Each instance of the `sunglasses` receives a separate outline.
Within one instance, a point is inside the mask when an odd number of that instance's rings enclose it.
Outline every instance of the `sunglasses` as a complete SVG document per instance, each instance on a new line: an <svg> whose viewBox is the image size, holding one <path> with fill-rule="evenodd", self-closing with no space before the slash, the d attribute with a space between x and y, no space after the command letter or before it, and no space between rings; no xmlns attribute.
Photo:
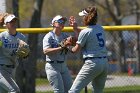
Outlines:
<svg viewBox="0 0 140 93"><path fill-rule="evenodd" d="M61 19L59 20L54 21L58 23L61 24L65 24L65 21Z"/></svg>

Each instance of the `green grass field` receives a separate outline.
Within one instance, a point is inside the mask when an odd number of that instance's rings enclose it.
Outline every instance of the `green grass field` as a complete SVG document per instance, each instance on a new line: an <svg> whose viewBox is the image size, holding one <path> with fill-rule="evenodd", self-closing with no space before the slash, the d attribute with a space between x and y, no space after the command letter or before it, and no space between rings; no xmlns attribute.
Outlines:
<svg viewBox="0 0 140 93"><path fill-rule="evenodd" d="M106 88L104 89L104 93L140 93L140 86L133 85L131 86L117 87ZM46 85L45 86L50 83L48 81L45 77L45 79L39 79L41 78L37 79L36 80L36 86ZM36 93L53 93L53 91L49 91L45 92L36 91ZM92 93L90 88L89 90L88 88L88 93ZM84 88L81 92L81 93L85 93L85 92ZM138 75L138 77L139 77L139 76Z"/></svg>
<svg viewBox="0 0 140 93"><path fill-rule="evenodd" d="M104 93L140 93L140 86L126 86L124 87L120 87L106 88L104 89ZM36 93L53 93L53 91L41 92L37 91ZM88 89L88 93L92 93L91 89ZM79 93L85 93L84 89Z"/></svg>
<svg viewBox="0 0 140 93"><path fill-rule="evenodd" d="M118 87L110 88L106 88L104 89L104 93L140 93L140 86L128 86L124 87ZM41 92L37 91L36 93L53 93L53 91ZM88 89L88 93L92 93L91 89ZM84 89L79 93L85 93Z"/></svg>
<svg viewBox="0 0 140 93"><path fill-rule="evenodd" d="M106 88L104 89L104 93L140 93L140 86L123 86L125 87L120 87Z"/></svg>

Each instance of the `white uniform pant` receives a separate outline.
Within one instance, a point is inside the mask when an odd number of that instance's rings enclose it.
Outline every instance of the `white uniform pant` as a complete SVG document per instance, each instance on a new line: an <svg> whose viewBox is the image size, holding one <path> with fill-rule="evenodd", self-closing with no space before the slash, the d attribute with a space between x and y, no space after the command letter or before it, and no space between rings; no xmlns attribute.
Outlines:
<svg viewBox="0 0 140 93"><path fill-rule="evenodd" d="M73 83L73 84L70 90L69 89L69 93L80 93L81 90L91 82L92 82L92 86L94 91L94 93L103 93L103 88L104 90L105 83L107 76L108 61L107 58L94 58L96 59L89 60L85 60L85 62L83 66L77 76Z"/></svg>
<svg viewBox="0 0 140 93"><path fill-rule="evenodd" d="M70 88L72 84L72 79L70 74L70 70L69 72L68 68L65 63L46 63L45 68L48 80L53 88L54 93L68 93L68 91Z"/></svg>
<svg viewBox="0 0 140 93"><path fill-rule="evenodd" d="M0 66L0 93L19 93L19 88L14 80L12 75L13 75L14 68L9 68L4 66Z"/></svg>

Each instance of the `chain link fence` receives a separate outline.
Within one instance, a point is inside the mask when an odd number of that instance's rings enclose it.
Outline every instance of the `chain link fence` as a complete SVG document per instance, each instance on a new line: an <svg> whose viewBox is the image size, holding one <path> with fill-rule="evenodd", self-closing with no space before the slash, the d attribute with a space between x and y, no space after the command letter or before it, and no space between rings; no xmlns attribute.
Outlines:
<svg viewBox="0 0 140 93"><path fill-rule="evenodd" d="M140 63L139 59L140 54L139 45L140 44L139 31L110 31L112 32L107 31L106 34L106 44L108 52L108 62L109 64L107 81L106 82L104 92L107 93L127 93L125 92L134 93L140 93L140 78L139 74L140 70ZM47 80L45 71L44 66L45 68L45 60L41 59L37 61L37 74L36 89L36 93L53 93L52 87L50 86L48 81ZM83 64L82 61L81 53L80 52L76 54L68 54L68 59L67 63L70 70L73 80L75 76L76 76ZM85 87L81 93L91 93L92 89L91 84L89 84L86 88Z"/></svg>

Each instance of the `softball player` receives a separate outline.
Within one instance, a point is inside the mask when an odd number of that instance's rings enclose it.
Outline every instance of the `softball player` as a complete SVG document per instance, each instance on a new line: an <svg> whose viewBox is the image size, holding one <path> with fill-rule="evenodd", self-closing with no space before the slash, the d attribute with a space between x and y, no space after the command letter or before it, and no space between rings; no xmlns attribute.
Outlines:
<svg viewBox="0 0 140 93"><path fill-rule="evenodd" d="M7 16L4 20L4 24L7 29L7 30L1 33L0 34L0 43L1 41L0 49L0 53L1 51L0 56L0 93L19 93L20 91L19 87L18 86L14 80L14 75L13 73L15 69L15 67L17 64L17 60L16 51L19 45L19 41L20 39L23 40L25 39L25 36L22 34L16 31L16 23L17 17L16 19L15 15L11 14Z"/></svg>
<svg viewBox="0 0 140 93"><path fill-rule="evenodd" d="M68 93L68 91L70 88L72 84L72 79L70 73L66 64L67 53L63 50L63 48L58 45L61 41L68 37L66 34L61 32L64 27L65 21L66 23L66 18L61 16L62 15L58 15L54 17L52 21L53 30L46 34L44 38L43 39L43 51L46 56L46 60L47 62L45 66L45 68L48 80L50 83L50 84L53 88L54 93Z"/></svg>
<svg viewBox="0 0 140 93"><path fill-rule="evenodd" d="M80 93L81 90L91 82L92 82L93 90L94 88L94 93L103 93L103 88L104 88L107 75L107 73L108 61L106 55L107 57L107 51L105 45L105 33L103 29L100 25L96 24L97 20L97 10L95 6L90 6L86 8L81 12L80 11L79 16L83 16L83 21L85 26L86 24L87 28L84 29L79 33L78 40L76 43L76 47L75 45L72 49L73 52L78 52L76 51L82 50L83 57L84 61L84 64L81 69L73 83L72 87L70 88L69 93ZM76 26L72 25L74 28L75 30L75 27Z"/></svg>

